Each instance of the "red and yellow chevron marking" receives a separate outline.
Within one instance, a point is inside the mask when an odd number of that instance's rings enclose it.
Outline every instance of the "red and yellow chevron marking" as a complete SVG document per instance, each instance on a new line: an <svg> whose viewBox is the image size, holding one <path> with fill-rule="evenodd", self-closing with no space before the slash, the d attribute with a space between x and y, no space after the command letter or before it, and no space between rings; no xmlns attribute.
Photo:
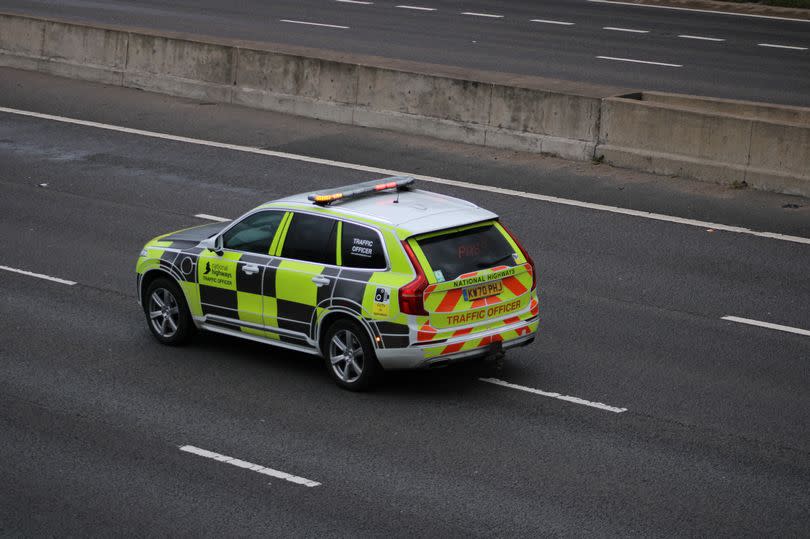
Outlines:
<svg viewBox="0 0 810 539"><path fill-rule="evenodd" d="M454 311L460 300L462 299L463 293L462 289L452 289L444 293L444 294L439 305L435 308L435 312L445 313Z"/></svg>
<svg viewBox="0 0 810 539"><path fill-rule="evenodd" d="M445 347L441 353L442 355L449 354L457 352L461 350L465 344L463 341L459 343L453 344ZM466 335L472 332L472 328L466 328L454 332L452 337L457 337L461 336Z"/></svg>
<svg viewBox="0 0 810 539"><path fill-rule="evenodd" d="M487 346L493 342L501 341L506 342L529 335L537 330L538 323L536 319L538 312L538 303L535 297L532 297L527 308L519 314L496 321L475 326L469 326L462 328L435 329L437 333L431 333L431 341L448 340L469 335L469 339L458 343L444 345L440 344L424 349L424 355L426 359L434 358L445 355L468 351ZM476 334L492 331L499 327L513 326L525 321L526 325L513 329L505 330L489 336L476 338Z"/></svg>
<svg viewBox="0 0 810 539"><path fill-rule="evenodd" d="M434 339L437 333L437 330L431 326L427 321L426 323L421 326L417 333L417 342L424 342L429 341Z"/></svg>

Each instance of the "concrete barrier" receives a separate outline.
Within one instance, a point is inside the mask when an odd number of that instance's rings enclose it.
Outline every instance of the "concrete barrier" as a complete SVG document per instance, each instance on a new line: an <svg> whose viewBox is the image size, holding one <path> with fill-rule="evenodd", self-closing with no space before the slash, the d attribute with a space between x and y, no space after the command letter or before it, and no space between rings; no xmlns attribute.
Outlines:
<svg viewBox="0 0 810 539"><path fill-rule="evenodd" d="M591 159L597 142L600 98L617 93L618 89L584 85L567 84L533 77L521 77L370 57L341 55L333 52L223 40L126 28L89 26L56 19L47 20L0 13L0 65L42 71L48 73L200 99L237 104L356 125L388 129L481 145L538 152L582 160Z"/></svg>
<svg viewBox="0 0 810 539"><path fill-rule="evenodd" d="M656 173L740 186L747 185L760 189L810 197L810 109L655 93L603 99L599 142L596 151L608 164Z"/></svg>
<svg viewBox="0 0 810 539"><path fill-rule="evenodd" d="M543 153L581 161L601 157L613 165L722 183L746 183L752 187L810 196L810 109L657 93L629 94L629 90L517 75L488 72L281 45L272 45L115 26L98 27L65 21L0 13L0 66L20 68L204 100L236 104L355 125L374 127L493 147Z"/></svg>

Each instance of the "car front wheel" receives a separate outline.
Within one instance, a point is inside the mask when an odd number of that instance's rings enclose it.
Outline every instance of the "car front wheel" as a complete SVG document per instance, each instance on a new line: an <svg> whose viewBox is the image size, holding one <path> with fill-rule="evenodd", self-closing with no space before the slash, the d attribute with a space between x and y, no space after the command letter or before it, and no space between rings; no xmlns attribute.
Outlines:
<svg viewBox="0 0 810 539"><path fill-rule="evenodd" d="M182 292L178 285L172 280L162 277L153 281L149 286L144 296L143 305L148 325L152 333L159 342L169 345L178 345L187 341L192 335L194 331L194 325Z"/></svg>

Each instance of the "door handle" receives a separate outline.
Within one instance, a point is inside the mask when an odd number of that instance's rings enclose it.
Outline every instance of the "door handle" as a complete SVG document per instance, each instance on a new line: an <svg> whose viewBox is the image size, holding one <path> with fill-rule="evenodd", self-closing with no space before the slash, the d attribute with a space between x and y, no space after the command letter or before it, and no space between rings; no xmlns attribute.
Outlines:
<svg viewBox="0 0 810 539"><path fill-rule="evenodd" d="M328 278L319 275L312 278L312 282L316 284L319 287L327 285L331 282Z"/></svg>
<svg viewBox="0 0 810 539"><path fill-rule="evenodd" d="M242 270L245 274L250 275L252 275L258 273L259 269L258 265L252 264L246 264L242 266Z"/></svg>

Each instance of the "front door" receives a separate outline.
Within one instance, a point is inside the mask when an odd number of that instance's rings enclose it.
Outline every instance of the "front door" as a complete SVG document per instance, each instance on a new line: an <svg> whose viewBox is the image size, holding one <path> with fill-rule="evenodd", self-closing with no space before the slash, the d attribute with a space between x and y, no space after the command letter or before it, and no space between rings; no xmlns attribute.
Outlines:
<svg viewBox="0 0 810 539"><path fill-rule="evenodd" d="M223 235L223 252L219 253L208 250L201 252L198 267L198 279L202 312L206 317L206 322L230 327L248 333L265 336L263 316L264 305L263 294L265 270L272 265L271 247L285 212L275 211L260 211L249 215L225 231Z"/></svg>

